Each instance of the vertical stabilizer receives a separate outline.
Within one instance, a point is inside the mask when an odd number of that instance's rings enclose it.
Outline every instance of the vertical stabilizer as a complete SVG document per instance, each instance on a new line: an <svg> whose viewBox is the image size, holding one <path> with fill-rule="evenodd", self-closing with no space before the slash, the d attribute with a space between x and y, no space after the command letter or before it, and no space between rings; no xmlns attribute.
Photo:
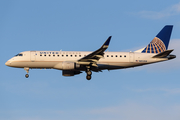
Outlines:
<svg viewBox="0 0 180 120"><path fill-rule="evenodd" d="M169 42L173 26L174 25L166 25L156 36L150 43L150 45L149 43L142 52L143 53L160 53L168 49Z"/></svg>

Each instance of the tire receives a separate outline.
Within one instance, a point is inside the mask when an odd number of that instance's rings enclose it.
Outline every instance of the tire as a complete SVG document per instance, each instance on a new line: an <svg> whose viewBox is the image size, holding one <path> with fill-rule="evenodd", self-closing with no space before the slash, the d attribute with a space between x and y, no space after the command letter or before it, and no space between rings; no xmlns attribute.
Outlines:
<svg viewBox="0 0 180 120"><path fill-rule="evenodd" d="M87 75L86 78L87 80L91 80L91 75Z"/></svg>
<svg viewBox="0 0 180 120"><path fill-rule="evenodd" d="M30 76L27 74L24 76L27 78Z"/></svg>
<svg viewBox="0 0 180 120"><path fill-rule="evenodd" d="M92 75L92 72L91 71L87 71L87 75Z"/></svg>

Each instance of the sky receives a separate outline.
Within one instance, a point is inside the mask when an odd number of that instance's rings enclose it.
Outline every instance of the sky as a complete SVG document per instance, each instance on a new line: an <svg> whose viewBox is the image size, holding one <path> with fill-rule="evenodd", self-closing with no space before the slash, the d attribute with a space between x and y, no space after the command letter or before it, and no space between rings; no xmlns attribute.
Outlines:
<svg viewBox="0 0 180 120"><path fill-rule="evenodd" d="M180 65L179 50L180 52L180 2L176 0L171 1L157 0L146 1L142 0L128 0L124 1L114 0L93 0L89 1L81 0L26 0L12 0L6 1L0 0L0 48L1 52L0 67L0 120L71 120L69 119L78 120L117 120L121 119L126 120L180 120L180 81L179 77ZM64 51L95 51L100 47L109 36L112 36L111 42L107 51L134 51L144 47L150 42L165 25L174 25L169 48L175 50L171 53L178 57L172 60L134 68L99 72L98 74L93 72L91 81L86 80L86 74L85 73L72 77L66 77L62 76L62 71L56 70L48 70L32 69L29 74L30 76L27 80L25 77L26 72L22 69L18 68L13 68L5 66L6 61L15 55L23 51L37 50Z"/></svg>

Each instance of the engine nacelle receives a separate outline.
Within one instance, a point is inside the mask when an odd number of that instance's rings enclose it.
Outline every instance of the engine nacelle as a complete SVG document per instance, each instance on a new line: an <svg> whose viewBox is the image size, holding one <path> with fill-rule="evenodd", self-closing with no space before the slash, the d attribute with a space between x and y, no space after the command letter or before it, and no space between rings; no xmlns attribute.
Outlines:
<svg viewBox="0 0 180 120"><path fill-rule="evenodd" d="M80 68L80 65L75 63L76 62L72 62L67 61L59 63L54 66L55 69L66 70L75 70L76 68Z"/></svg>
<svg viewBox="0 0 180 120"><path fill-rule="evenodd" d="M65 70L63 70L62 73L63 76L73 76L81 73L83 72L77 71Z"/></svg>

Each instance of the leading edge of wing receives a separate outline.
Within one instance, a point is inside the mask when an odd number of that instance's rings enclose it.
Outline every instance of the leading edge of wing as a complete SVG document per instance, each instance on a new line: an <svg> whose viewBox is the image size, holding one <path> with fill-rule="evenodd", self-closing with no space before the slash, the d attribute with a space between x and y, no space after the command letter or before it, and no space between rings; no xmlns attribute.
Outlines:
<svg viewBox="0 0 180 120"><path fill-rule="evenodd" d="M101 58L103 57L104 53L104 52L108 47L112 36L109 36L109 37L99 49L93 52L82 58L77 61L80 62L93 62L97 61Z"/></svg>

